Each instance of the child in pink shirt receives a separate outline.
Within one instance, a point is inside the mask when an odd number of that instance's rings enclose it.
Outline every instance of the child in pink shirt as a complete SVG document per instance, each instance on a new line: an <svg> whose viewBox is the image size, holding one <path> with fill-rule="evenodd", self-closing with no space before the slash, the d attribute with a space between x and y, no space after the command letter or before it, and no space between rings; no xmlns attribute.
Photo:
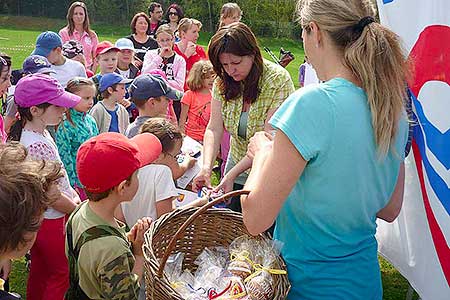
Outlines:
<svg viewBox="0 0 450 300"><path fill-rule="evenodd" d="M194 139L202 143L205 131L210 118L210 108L212 96L211 93L212 86L216 76L210 61L201 60L194 64L187 78L187 84L190 90L186 91L181 101L182 105L181 113L179 123L181 133L182 132Z"/></svg>

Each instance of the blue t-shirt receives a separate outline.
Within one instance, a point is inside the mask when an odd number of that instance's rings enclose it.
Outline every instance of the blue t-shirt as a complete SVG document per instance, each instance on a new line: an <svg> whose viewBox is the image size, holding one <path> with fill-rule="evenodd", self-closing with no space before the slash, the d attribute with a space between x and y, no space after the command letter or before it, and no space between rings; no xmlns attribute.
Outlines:
<svg viewBox="0 0 450 300"><path fill-rule="evenodd" d="M330 299L361 300L382 299L382 291L380 273L377 256L377 243L374 236L376 231L376 213L388 203L397 181L400 164L403 160L408 131L406 118L401 119L394 148L385 158L378 155L371 120L371 114L366 94L362 89L341 78L336 78L319 85L303 88L291 95L276 112L270 122L272 126L284 132L302 156L308 162L303 172L284 204L277 217L274 237L284 243L282 254L287 264L289 277L292 287L288 299L317 300Z"/></svg>
<svg viewBox="0 0 450 300"><path fill-rule="evenodd" d="M116 132L120 133L119 128L118 114L117 113L117 112L119 108L117 103L114 111L112 111L105 108L111 117L111 121L110 126L108 131L111 132Z"/></svg>

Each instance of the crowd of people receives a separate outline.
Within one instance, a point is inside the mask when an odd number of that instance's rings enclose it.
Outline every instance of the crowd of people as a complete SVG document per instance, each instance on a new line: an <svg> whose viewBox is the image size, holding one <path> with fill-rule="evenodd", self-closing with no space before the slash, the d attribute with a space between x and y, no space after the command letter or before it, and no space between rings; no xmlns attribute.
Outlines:
<svg viewBox="0 0 450 300"><path fill-rule="evenodd" d="M382 291L375 236L377 217L392 222L400 211L403 197L405 145L408 139L408 123L404 111L405 80L409 71L397 36L374 20L376 12L367 0L307 0L298 2L297 12L307 59L300 70L300 90L296 91L289 73L279 65L264 59L255 36L250 27L241 22L242 12L236 3L223 4L218 27L206 50L197 44L202 22L185 16L179 4L172 4L164 11L161 4L152 1L147 12L138 12L130 22L131 34L116 41L100 41L90 25L87 7L83 2L72 2L67 13L67 25L58 32L47 31L38 35L34 51L26 58L20 71L12 71L12 57L0 52L0 93L5 99L0 117L0 278L7 279L11 269L11 260L31 252L31 265L27 286L27 299L145 299L143 276L144 260L142 249L144 234L154 220L174 209L173 201L178 195L176 180L196 164L196 159L181 151L183 138L187 136L203 145L201 169L192 182L192 190L197 191L205 187L212 191L250 190L249 195L231 199L226 207L241 213L248 231L255 235L274 229L274 238L284 243L281 252L287 266L291 289L288 299L382 299ZM220 183L212 187L211 176L218 162L223 164ZM203 196L189 205L204 205L209 199Z"/></svg>

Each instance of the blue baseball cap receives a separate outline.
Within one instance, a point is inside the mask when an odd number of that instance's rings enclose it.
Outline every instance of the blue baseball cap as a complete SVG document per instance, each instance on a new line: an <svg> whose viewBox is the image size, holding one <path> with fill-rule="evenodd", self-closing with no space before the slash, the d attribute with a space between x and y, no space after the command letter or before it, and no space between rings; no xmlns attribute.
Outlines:
<svg viewBox="0 0 450 300"><path fill-rule="evenodd" d="M162 77L158 75L144 74L135 78L131 84L129 89L130 97L134 99L141 100L146 100L150 98L156 98L161 96L165 96L170 99L177 101L181 100L183 93L174 89L172 89Z"/></svg>
<svg viewBox="0 0 450 300"><path fill-rule="evenodd" d="M108 89L107 88L112 86L116 84L126 84L132 82L132 79L127 79L122 76L122 75L115 73L108 73L104 75L100 78L99 85L99 92L103 92Z"/></svg>
<svg viewBox="0 0 450 300"><path fill-rule="evenodd" d="M52 73L56 73L55 71L51 69L51 65L48 61L46 57L38 55L32 55L28 57L27 57L23 63L23 72L27 74L41 73L45 73L47 74Z"/></svg>
<svg viewBox="0 0 450 300"><path fill-rule="evenodd" d="M126 38L119 38L115 43L115 47L121 50L130 50L135 51L135 49L133 43L130 39Z"/></svg>
<svg viewBox="0 0 450 300"><path fill-rule="evenodd" d="M58 47L62 47L62 40L60 36L56 33L51 31L45 31L40 34L37 38L36 42L36 46L33 52L32 51L32 55L40 55L46 57L48 56L53 49Z"/></svg>

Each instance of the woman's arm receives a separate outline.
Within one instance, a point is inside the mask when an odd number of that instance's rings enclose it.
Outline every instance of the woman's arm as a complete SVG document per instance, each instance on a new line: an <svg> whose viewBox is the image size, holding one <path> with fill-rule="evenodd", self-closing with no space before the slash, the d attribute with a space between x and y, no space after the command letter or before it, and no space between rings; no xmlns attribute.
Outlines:
<svg viewBox="0 0 450 300"><path fill-rule="evenodd" d="M405 170L405 166L403 161L400 166L399 173L396 185L394 191L388 204L377 213L377 217L384 220L388 222L393 222L397 217L400 213L403 201L404 192Z"/></svg>
<svg viewBox="0 0 450 300"><path fill-rule="evenodd" d="M203 162L202 169L197 176L193 180L192 188L195 190L201 189L201 187L206 186L211 187L210 181L211 171L219 149L224 129L223 120L221 111L222 109L222 102L213 98L211 104L211 115L205 133L203 143Z"/></svg>
<svg viewBox="0 0 450 300"><path fill-rule="evenodd" d="M249 177L244 188L251 191L248 196L243 196L241 200L244 223L251 234L256 235L268 229L274 222L284 202L302 173L307 163L285 134L280 129L276 134L272 146L265 132L258 132L251 140L249 147L250 156L254 155L252 167Z"/></svg>
<svg viewBox="0 0 450 300"><path fill-rule="evenodd" d="M224 193L227 193L233 190L233 185L235 180L239 175L247 170L252 167L252 159L247 156L244 157L244 158L239 161L239 163L234 166L229 172L224 175L220 183L214 190L216 192L222 189Z"/></svg>

